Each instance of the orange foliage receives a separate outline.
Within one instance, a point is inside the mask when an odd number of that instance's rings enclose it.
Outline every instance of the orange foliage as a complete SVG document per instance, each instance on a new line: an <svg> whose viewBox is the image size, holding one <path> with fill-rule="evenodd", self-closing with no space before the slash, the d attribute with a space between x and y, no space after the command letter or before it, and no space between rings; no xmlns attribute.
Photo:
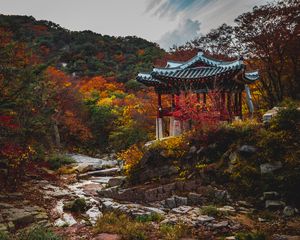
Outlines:
<svg viewBox="0 0 300 240"><path fill-rule="evenodd" d="M77 136L78 136L80 140L85 141L89 140L93 137L92 136L90 129L83 124L77 117L76 114L68 110L67 110L62 118L62 120L65 126L68 128L70 135Z"/></svg>
<svg viewBox="0 0 300 240"><path fill-rule="evenodd" d="M124 151L123 151L118 155L118 159L123 160L124 162L124 166L125 174L129 175L131 170L139 163L143 156L143 153L137 145L135 145L137 144L133 145L128 149Z"/></svg>
<svg viewBox="0 0 300 240"><path fill-rule="evenodd" d="M125 58L124 54L119 54L114 56L115 60L119 62L123 62L125 59Z"/></svg>
<svg viewBox="0 0 300 240"><path fill-rule="evenodd" d="M143 56L145 54L145 50L143 49L139 49L137 52L137 53L139 56Z"/></svg>
<svg viewBox="0 0 300 240"><path fill-rule="evenodd" d="M80 87L80 91L83 95L88 96L93 92L96 91L100 92L107 91L115 91L120 89L123 90L124 88L123 84L114 82L101 76L97 76L87 80L83 83L82 83Z"/></svg>

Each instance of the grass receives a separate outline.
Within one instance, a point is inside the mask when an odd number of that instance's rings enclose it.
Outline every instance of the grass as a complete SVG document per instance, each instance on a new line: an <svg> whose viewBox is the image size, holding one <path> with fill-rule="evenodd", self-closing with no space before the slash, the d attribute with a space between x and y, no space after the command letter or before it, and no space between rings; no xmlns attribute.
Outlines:
<svg viewBox="0 0 300 240"><path fill-rule="evenodd" d="M217 207L213 205L208 205L210 206L203 206L201 209L201 213L205 215L216 217L219 217L223 215L223 213L217 209Z"/></svg>
<svg viewBox="0 0 300 240"><path fill-rule="evenodd" d="M136 221L123 214L118 215L118 214L111 212L109 213L105 213L97 222L95 229L97 233L109 233L118 234L122 236L122 239L129 240L144 240L148 239L147 236L147 232L150 228L148 224Z"/></svg>
<svg viewBox="0 0 300 240"><path fill-rule="evenodd" d="M168 224L163 224L162 226L161 224L159 231L160 229L160 235L161 239L168 240L178 240L187 235L188 233L188 229L185 225L181 224L172 225Z"/></svg>
<svg viewBox="0 0 300 240"><path fill-rule="evenodd" d="M141 222L159 222L163 220L163 216L157 213L153 213L149 215L142 215L135 218L136 221Z"/></svg>
<svg viewBox="0 0 300 240"><path fill-rule="evenodd" d="M52 170L56 170L66 165L72 164L75 163L75 160L68 156L61 154L56 153L51 155L50 156L47 162L49 163L50 167Z"/></svg>
<svg viewBox="0 0 300 240"><path fill-rule="evenodd" d="M32 228L28 230L24 230L17 236L8 236L6 233L0 232L0 240L63 240L63 238L59 236L58 236L50 230L42 227L35 227L37 228Z"/></svg>

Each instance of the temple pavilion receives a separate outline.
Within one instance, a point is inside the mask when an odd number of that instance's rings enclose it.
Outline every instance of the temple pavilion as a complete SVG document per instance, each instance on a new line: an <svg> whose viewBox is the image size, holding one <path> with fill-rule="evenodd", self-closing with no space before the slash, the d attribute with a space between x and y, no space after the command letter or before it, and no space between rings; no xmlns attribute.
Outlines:
<svg viewBox="0 0 300 240"><path fill-rule="evenodd" d="M235 118L242 118L242 106L243 96L245 95L250 113L253 113L253 105L251 97L250 89L248 85L253 83L259 79L259 75L258 71L247 72L243 59L240 58L235 61L224 61L218 60L205 56L203 52L199 52L196 56L185 62L168 61L165 67L161 68L154 67L152 71L148 73L139 73L137 77L137 81L149 87L154 87L158 97L158 107L156 123L156 137L159 139L164 137L163 130L163 117L168 117L170 126L169 131L169 136L175 136L181 134L184 129L186 129L186 125L182 118L177 118L174 113L178 108L176 99L180 96L184 96L188 92L197 95L197 99L205 106L209 92L218 92L217 97L220 103L220 117L229 121ZM164 108L162 104L162 95L170 95L171 99L171 108Z"/></svg>

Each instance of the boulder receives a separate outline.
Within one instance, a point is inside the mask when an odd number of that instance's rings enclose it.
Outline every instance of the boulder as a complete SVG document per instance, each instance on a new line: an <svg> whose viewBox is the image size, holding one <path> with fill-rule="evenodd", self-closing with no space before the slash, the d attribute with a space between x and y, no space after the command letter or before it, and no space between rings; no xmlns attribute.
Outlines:
<svg viewBox="0 0 300 240"><path fill-rule="evenodd" d="M31 213L24 211L21 209L11 209L11 214L9 218L9 220L13 222L16 225L21 226L25 226L30 224L34 222L34 218L35 212L31 212Z"/></svg>
<svg viewBox="0 0 300 240"><path fill-rule="evenodd" d="M285 206L283 212L284 216L289 217L293 216L294 215L296 211L294 210L296 209L290 206L286 206L286 208Z"/></svg>
<svg viewBox="0 0 300 240"><path fill-rule="evenodd" d="M188 204L191 205L197 205L202 203L203 198L201 194L197 194L197 193L190 192L187 197L188 201Z"/></svg>
<svg viewBox="0 0 300 240"><path fill-rule="evenodd" d="M189 149L189 154L194 154L197 150L196 146L191 146L190 151Z"/></svg>
<svg viewBox="0 0 300 240"><path fill-rule="evenodd" d="M239 153L243 154L244 155L250 155L256 152L257 151L256 147L249 145L244 145L242 146L238 149Z"/></svg>
<svg viewBox="0 0 300 240"><path fill-rule="evenodd" d="M263 195L263 199L266 200L275 200L279 198L279 193L274 191L269 191L271 192L264 192Z"/></svg>
<svg viewBox="0 0 300 240"><path fill-rule="evenodd" d="M212 217L206 215L202 215L198 217L197 220L198 223L203 224L204 223L213 221L213 220L216 218Z"/></svg>
<svg viewBox="0 0 300 240"><path fill-rule="evenodd" d="M211 225L211 227L216 229L219 228L227 227L229 224L229 222L227 221L223 221L221 222L215 223Z"/></svg>
<svg viewBox="0 0 300 240"><path fill-rule="evenodd" d="M119 186L124 184L126 180L126 177L124 176L116 176L118 177L113 177L108 180L108 186L111 187Z"/></svg>
<svg viewBox="0 0 300 240"><path fill-rule="evenodd" d="M273 235L272 240L300 240L300 236L283 235L281 235L275 234L277 235Z"/></svg>
<svg viewBox="0 0 300 240"><path fill-rule="evenodd" d="M270 163L261 164L260 167L261 174L271 173L272 172L281 168L282 168L282 163L280 161L276 161L278 162Z"/></svg>
<svg viewBox="0 0 300 240"><path fill-rule="evenodd" d="M182 206L186 206L188 202L188 201L187 197L182 197L177 196L173 197L175 198L176 205L177 207Z"/></svg>
<svg viewBox="0 0 300 240"><path fill-rule="evenodd" d="M265 207L269 209L275 210L282 209L285 205L286 204L282 201L276 200L267 200L265 203Z"/></svg>
<svg viewBox="0 0 300 240"><path fill-rule="evenodd" d="M174 197L169 198L165 199L165 207L170 208L171 209L176 207L176 202Z"/></svg>

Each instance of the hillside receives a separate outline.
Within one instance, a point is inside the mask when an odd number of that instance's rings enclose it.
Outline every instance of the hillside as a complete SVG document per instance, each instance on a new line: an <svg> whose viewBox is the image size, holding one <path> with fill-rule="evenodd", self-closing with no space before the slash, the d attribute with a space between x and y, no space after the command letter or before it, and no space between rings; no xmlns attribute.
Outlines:
<svg viewBox="0 0 300 240"><path fill-rule="evenodd" d="M64 28L55 23L43 20L39 21L30 16L14 16L0 15L0 28L10 31L13 35L13 39L18 42L24 42L33 54L35 54L42 63L54 65L69 74L80 76L90 76L101 75L105 77L115 76L118 81L125 82L134 78L137 72L148 70L152 67L154 61L163 55L164 51L156 44L135 36L121 37L114 37L95 33L91 31L71 31Z"/></svg>

